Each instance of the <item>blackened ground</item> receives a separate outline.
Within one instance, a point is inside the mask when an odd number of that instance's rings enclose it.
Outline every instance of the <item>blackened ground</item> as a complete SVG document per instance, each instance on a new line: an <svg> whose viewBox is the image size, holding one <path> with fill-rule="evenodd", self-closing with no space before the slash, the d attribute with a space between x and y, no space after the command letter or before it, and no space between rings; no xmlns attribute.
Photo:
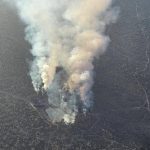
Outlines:
<svg viewBox="0 0 150 150"><path fill-rule="evenodd" d="M81 150L114 150L131 150L150 149L150 110L149 106L150 86L150 67L149 63L150 35L150 12L149 8L150 4L150 0L116 0L116 5L120 7L121 12L117 23L109 26L107 32L111 38L111 42L106 53L97 60L95 62L95 74L96 72L95 83L93 90L95 95L95 105L92 113L89 113L86 117L80 114L77 118L75 125L67 126L62 123L54 125L50 125L44 117L41 112L37 111L30 103L36 96L36 94L33 90L30 78L28 75L28 63L31 58L29 51L30 47L29 44L24 41L24 26L19 19L16 12L12 8L8 8L4 3L0 1L0 150Z"/></svg>

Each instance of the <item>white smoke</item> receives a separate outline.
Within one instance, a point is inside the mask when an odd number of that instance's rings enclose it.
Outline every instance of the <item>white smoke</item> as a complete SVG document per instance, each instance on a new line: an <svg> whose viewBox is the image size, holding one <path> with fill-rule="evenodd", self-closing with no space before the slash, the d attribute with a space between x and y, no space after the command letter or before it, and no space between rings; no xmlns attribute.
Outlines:
<svg viewBox="0 0 150 150"><path fill-rule="evenodd" d="M118 13L117 9L112 9L112 0L13 0L18 8L20 16L27 26L26 30L26 38L32 45L31 52L34 58L31 67L30 73L35 91L39 92L41 85L47 91L49 98L49 103L53 105L57 105L55 109L51 107L46 110L51 120L55 122L63 120L67 123L72 123L75 121L75 117L78 111L78 107L77 105L79 97L85 111L89 108L91 104L92 94L91 89L93 85L93 68L94 70L93 61L94 59L104 53L110 40L108 36L105 35L105 29L108 24L116 21ZM69 91L70 96L66 96L68 100L64 102L61 95L65 95L66 91ZM63 67L64 71L57 73L57 67L59 66ZM6 1L10 2L9 0Z"/></svg>

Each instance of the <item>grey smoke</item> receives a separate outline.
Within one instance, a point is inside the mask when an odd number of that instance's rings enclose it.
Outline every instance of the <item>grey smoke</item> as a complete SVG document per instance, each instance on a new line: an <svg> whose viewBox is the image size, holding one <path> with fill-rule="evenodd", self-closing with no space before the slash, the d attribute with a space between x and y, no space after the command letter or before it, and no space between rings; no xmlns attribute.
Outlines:
<svg viewBox="0 0 150 150"><path fill-rule="evenodd" d="M118 9L112 7L113 0L43 0L4 0L10 3L15 3L15 5L18 10L19 15L23 21L27 26L25 30L26 34L26 38L32 46L31 52L34 57L31 67L30 74L35 91L38 92L43 84L43 89L47 92L49 99L48 98L49 103L55 105L55 108L50 107L46 111L53 122L58 122L63 120L67 123L74 123L78 110L78 100L79 98L83 106L84 113L92 105L92 92L91 90L94 83L93 78L93 72L94 68L93 63L94 59L104 53L110 41L109 37L105 34L105 30L108 24L115 22L118 16ZM61 66L64 70L57 73L57 66ZM63 98L64 94L67 98L66 102Z"/></svg>

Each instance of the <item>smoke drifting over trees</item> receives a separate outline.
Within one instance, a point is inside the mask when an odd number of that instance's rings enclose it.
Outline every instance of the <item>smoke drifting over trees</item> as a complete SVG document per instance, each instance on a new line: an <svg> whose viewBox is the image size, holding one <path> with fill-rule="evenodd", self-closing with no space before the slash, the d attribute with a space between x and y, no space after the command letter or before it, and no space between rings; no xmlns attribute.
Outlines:
<svg viewBox="0 0 150 150"><path fill-rule="evenodd" d="M27 26L25 30L26 34L26 39L31 43L32 47L31 52L34 58L31 64L30 74L35 91L39 92L39 90L43 89L47 92L49 104L52 104L55 108L50 107L50 108L46 110L50 118L54 123L63 120L67 123L74 123L78 110L78 100L82 104L82 108L84 112L92 106L92 93L91 89L93 85L93 72L94 68L93 63L94 59L104 53L110 40L108 36L105 33L106 26L111 23L116 21L118 14L118 9L112 7L112 0L64 0L12 0L14 1L5 0L9 3L15 3L21 18ZM63 69L57 72L57 69L60 65Z"/></svg>

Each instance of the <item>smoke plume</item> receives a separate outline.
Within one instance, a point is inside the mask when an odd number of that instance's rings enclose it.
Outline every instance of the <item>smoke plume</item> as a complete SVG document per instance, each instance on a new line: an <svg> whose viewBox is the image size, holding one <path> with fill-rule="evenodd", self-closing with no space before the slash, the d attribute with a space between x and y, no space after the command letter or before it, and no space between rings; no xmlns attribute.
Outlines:
<svg viewBox="0 0 150 150"><path fill-rule="evenodd" d="M97 57L104 53L110 40L108 36L105 33L106 26L116 21L118 12L116 8L112 8L112 0L11 0L17 7L20 17L27 26L25 30L26 34L26 39L31 43L32 47L31 52L33 56L33 61L31 64L30 74L35 91L38 92L42 89L47 92L50 107L46 111L53 122L58 122L63 120L67 123L74 123L75 119L80 107L84 113L92 106L92 93L91 89L94 83L93 78L93 60Z"/></svg>

